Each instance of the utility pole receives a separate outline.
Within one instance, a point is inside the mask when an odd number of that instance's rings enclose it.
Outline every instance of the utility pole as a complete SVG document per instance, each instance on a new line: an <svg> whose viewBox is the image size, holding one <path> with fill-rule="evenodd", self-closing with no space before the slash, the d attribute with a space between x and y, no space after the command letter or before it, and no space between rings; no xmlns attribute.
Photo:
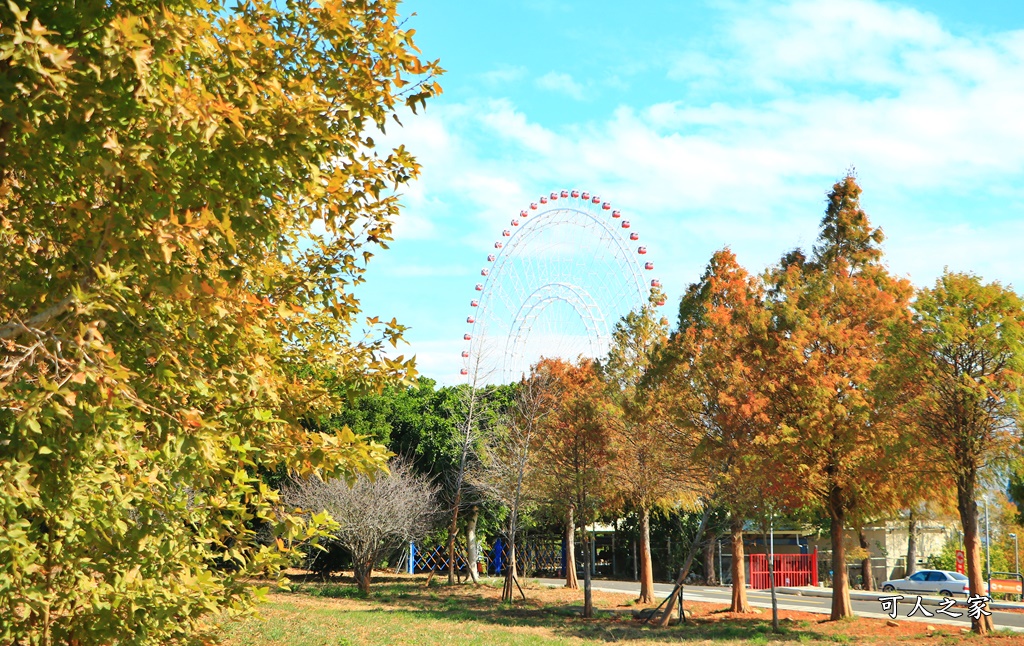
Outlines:
<svg viewBox="0 0 1024 646"><path fill-rule="evenodd" d="M778 608L776 592L776 584L774 564L774 507L770 508L770 531L769 554L769 570L771 590L772 612L772 627L773 633L779 633L779 627Z"/></svg>
<svg viewBox="0 0 1024 646"><path fill-rule="evenodd" d="M718 541L718 560L719 572L718 581L720 586L724 584L724 575L722 561L722 541L720 538Z"/></svg>
<svg viewBox="0 0 1024 646"><path fill-rule="evenodd" d="M1013 538L1015 543L1015 572L1020 575L1019 564L1019 551L1018 538L1016 533L1010 533L1009 536Z"/></svg>
<svg viewBox="0 0 1024 646"><path fill-rule="evenodd" d="M989 511L987 495L984 498L985 508L986 530L986 563L988 590L988 595L991 596L991 571L990 548L990 532Z"/></svg>
<svg viewBox="0 0 1024 646"><path fill-rule="evenodd" d="M1008 535L1014 539L1015 547L1015 571L1019 578L1020 574L1019 565L1019 553L1018 538L1016 533L1011 533ZM1024 594L1024 583L1022 583L1022 594Z"/></svg>

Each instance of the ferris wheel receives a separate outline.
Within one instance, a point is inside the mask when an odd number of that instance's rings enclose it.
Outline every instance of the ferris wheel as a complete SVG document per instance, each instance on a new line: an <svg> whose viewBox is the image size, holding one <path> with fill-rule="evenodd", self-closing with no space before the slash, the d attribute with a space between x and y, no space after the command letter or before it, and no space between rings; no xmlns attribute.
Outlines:
<svg viewBox="0 0 1024 646"><path fill-rule="evenodd" d="M660 280L650 277L655 267L631 222L600 197L578 190L562 190L545 195L518 214L501 233L480 273L466 322L472 326L464 335L462 375L472 383L507 383L519 379L541 358L603 357L609 349L613 328L621 317L650 303L653 289L659 306L664 304Z"/></svg>

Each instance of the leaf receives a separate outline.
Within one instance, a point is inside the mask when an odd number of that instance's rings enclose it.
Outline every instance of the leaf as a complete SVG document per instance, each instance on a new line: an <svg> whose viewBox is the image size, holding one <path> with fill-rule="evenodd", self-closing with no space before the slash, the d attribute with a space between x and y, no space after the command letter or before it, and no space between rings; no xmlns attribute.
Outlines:
<svg viewBox="0 0 1024 646"><path fill-rule="evenodd" d="M26 22L28 15L28 10L21 10L12 0L8 0L8 6L18 22Z"/></svg>

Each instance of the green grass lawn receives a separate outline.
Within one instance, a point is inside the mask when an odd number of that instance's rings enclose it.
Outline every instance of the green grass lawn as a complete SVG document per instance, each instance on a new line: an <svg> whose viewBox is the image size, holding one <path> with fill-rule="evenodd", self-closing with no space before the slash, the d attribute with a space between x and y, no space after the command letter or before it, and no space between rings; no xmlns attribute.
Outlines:
<svg viewBox="0 0 1024 646"><path fill-rule="evenodd" d="M391 577L375 584L371 596L363 597L351 583L296 583L292 592L276 593L259 609L258 616L225 621L216 627L215 638L227 646L318 646L407 644L417 646L457 644L501 645L630 643L657 644L824 644L847 643L890 644L956 644L967 640L997 644L1024 644L1024 637L999 635L986 640L974 639L953 627L936 626L939 630L926 631L926 625L904 622L895 628L877 620L862 619L826 623L823 616L783 611L783 634L770 634L770 614L734 615L713 604L687 603L694 616L688 624L661 628L643 625L633 618L629 596L603 593L594 593L598 616L591 620L580 618L583 592L527 586L528 599L502 605L498 585L426 585L422 579Z"/></svg>

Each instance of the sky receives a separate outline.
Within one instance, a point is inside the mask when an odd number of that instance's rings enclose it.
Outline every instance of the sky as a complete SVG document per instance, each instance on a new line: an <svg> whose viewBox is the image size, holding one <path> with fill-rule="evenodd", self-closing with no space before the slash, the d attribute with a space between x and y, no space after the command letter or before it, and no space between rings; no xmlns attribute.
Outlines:
<svg viewBox="0 0 1024 646"><path fill-rule="evenodd" d="M373 259L359 295L366 313L409 325L400 353L416 355L419 372L444 384L459 383L470 299L492 246L517 213L550 191L576 188L598 194L621 210L644 239L668 297L664 313L674 321L680 296L699 277L713 252L728 245L750 272L760 272L791 248L813 246L831 184L853 167L863 189L862 206L883 232L889 269L921 286L931 285L946 267L1022 289L1024 276L1024 0L881 2L873 0L623 2L599 0L410 0L400 5L424 58L442 60L444 93L387 135L385 143L407 145L422 166L421 177L402 190L403 213L395 225L395 242Z"/></svg>

